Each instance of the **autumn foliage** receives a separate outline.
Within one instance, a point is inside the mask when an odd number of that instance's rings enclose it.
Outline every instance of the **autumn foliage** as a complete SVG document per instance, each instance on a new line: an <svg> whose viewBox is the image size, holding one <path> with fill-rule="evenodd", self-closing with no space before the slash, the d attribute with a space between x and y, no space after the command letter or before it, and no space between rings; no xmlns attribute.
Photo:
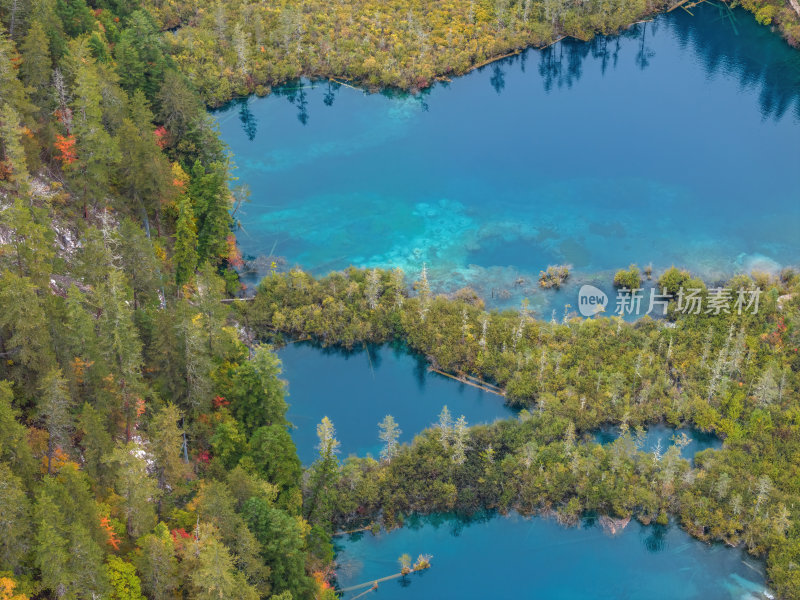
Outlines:
<svg viewBox="0 0 800 600"><path fill-rule="evenodd" d="M20 593L15 593L16 583L14 580L8 577L0 577L0 600L28 600L28 596Z"/></svg>
<svg viewBox="0 0 800 600"><path fill-rule="evenodd" d="M102 517L100 521L100 527L107 533L108 537L107 541L110 546L115 550L119 550L120 544L120 540L113 528L109 518L107 517Z"/></svg>
<svg viewBox="0 0 800 600"><path fill-rule="evenodd" d="M56 138L55 146L59 153L57 157L64 166L72 164L77 160L77 156L75 147L76 141L74 135L66 135L68 136L57 135Z"/></svg>

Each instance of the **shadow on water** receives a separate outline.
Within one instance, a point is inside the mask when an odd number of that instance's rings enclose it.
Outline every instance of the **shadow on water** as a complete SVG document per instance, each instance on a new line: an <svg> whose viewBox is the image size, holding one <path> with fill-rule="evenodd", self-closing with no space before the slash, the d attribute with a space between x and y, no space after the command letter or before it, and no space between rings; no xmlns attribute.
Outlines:
<svg viewBox="0 0 800 600"><path fill-rule="evenodd" d="M666 27L684 49L690 48L700 61L709 77L719 74L734 76L743 88L759 88L760 109L764 118L779 119L790 110L800 119L800 53L789 48L783 40L768 28L758 24L750 14L740 8L732 10L722 5L706 3L696 7L694 16L681 11L658 17L651 22L638 23L617 36L599 36L588 42L567 39L542 51L532 50L539 53L539 74L546 90L571 86L581 78L586 60L590 58L599 60L602 75L617 66L622 40L638 39L636 63L641 70L648 68L657 54L648 43L660 27ZM506 65L513 63L518 57L506 60Z"/></svg>
<svg viewBox="0 0 800 600"><path fill-rule="evenodd" d="M462 533L465 528L475 524L486 523L499 516L497 512L493 510L482 510L468 515L454 512L440 513L435 513L428 515L413 514L406 517L402 526L412 531L417 530L421 530L427 526L431 526L435 529L446 528L447 532L454 537L458 537Z"/></svg>
<svg viewBox="0 0 800 600"><path fill-rule="evenodd" d="M239 105L239 118L242 124L243 129L249 141L254 141L257 133L257 119L250 109L250 98L241 98L234 101L235 103Z"/></svg>
<svg viewBox="0 0 800 600"><path fill-rule="evenodd" d="M404 342L397 340L390 341L385 344L363 344L349 349L341 346L330 345L326 346L314 340L301 340L288 342L313 349L323 356L330 357L340 357L346 360L363 356L367 359L373 374L380 369L384 361L383 348L388 348L395 358L410 358L413 362L413 373L417 388L421 392L425 390L428 378L432 375L429 370L429 364L424 356L410 349ZM279 349L287 343L282 339L277 341L273 340L272 343L276 343Z"/></svg>
<svg viewBox="0 0 800 600"><path fill-rule="evenodd" d="M658 553L664 551L667 547L667 534L669 530L669 526L654 524L647 528L642 529L643 538L642 541L644 546L649 553Z"/></svg>

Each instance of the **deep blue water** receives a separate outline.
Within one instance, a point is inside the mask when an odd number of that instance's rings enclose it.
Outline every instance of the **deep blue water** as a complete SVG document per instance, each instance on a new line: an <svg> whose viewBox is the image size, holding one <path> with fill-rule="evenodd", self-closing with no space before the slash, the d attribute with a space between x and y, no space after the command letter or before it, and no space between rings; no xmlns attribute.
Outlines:
<svg viewBox="0 0 800 600"><path fill-rule="evenodd" d="M722 447L722 440L713 434L690 428L675 429L662 424L648 426L640 449L644 452L654 452L658 446L663 454L673 444L673 436L680 436L683 432L691 441L682 449L681 456L688 460L692 460L697 453L710 448L717 449ZM619 428L615 426L602 428L595 434L594 438L597 443L604 444L611 443L619 437Z"/></svg>
<svg viewBox="0 0 800 600"><path fill-rule="evenodd" d="M515 415L504 403L503 398L428 371L425 362L400 348L374 347L355 352L319 348L307 343L293 343L277 351L284 365L283 377L288 381L288 418L295 427L292 433L302 464L309 465L318 456L316 426L325 415L333 421L340 443L341 459L353 454L360 456L370 454L378 459L382 443L378 437L378 424L388 413L393 416L402 430L400 442L409 442L417 434L437 421L444 404L456 418L463 413L469 424L488 423Z"/></svg>
<svg viewBox="0 0 800 600"><path fill-rule="evenodd" d="M454 520L441 518L437 527L428 518L413 526L374 536L368 533L341 540L337 556L339 585L344 588L398 572L398 557L405 552L415 559L420 554L432 554L431 569L400 580L387 581L365 597L384 600L497 599L566 600L722 600L764 598L760 595L765 589L762 565L739 550L699 542L677 527L648 527L632 522L617 536L611 537L598 526L563 528L552 520L511 515L465 525ZM345 599L354 598L356 591L344 595Z"/></svg>
<svg viewBox="0 0 800 600"><path fill-rule="evenodd" d="M575 283L593 282L610 291L610 272L633 262L660 270L674 264L688 267L709 280L756 267L773 270L798 261L800 217L800 54L741 10L735 11L735 26L714 7L701 4L692 17L681 9L634 27L619 38L599 38L591 43L564 41L545 51L532 50L435 87L423 96L371 94L327 83L296 83L266 98L252 98L217 112L222 134L234 154L240 182L250 186L253 200L238 214L244 229L237 234L244 254L279 256L319 273L348 266L400 266L413 278L426 262L434 284L445 290L470 285L497 304L517 305L524 296L547 319L551 309L575 302ZM536 281L539 270L551 263L571 263L575 271L570 285L558 292L539 290Z"/></svg>

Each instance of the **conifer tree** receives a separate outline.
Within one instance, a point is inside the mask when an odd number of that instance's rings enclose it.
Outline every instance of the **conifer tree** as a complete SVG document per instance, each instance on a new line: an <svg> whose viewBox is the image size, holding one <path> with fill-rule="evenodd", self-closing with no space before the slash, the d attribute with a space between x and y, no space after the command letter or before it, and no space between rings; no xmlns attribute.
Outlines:
<svg viewBox="0 0 800 600"><path fill-rule="evenodd" d="M74 81L73 101L71 107L73 113L72 132L75 136L78 150L75 160L66 164L65 168L71 179L74 189L81 198L84 218L88 218L88 206L103 201L109 193L110 176L119 160L119 150L115 141L105 128L103 122L102 97L101 91L103 86L99 73L85 39L76 39L69 43L69 72Z"/></svg>
<svg viewBox="0 0 800 600"><path fill-rule="evenodd" d="M18 114L9 103L0 106L0 185L6 184L5 186L16 192L23 193L27 190L29 178L27 163L25 153L21 141L22 130L20 126Z"/></svg>
<svg viewBox="0 0 800 600"><path fill-rule="evenodd" d="M74 428L73 419L71 413L72 400L69 394L66 383L62 376L60 369L52 369L43 377L40 387L39 412L48 433L47 458L47 473L52 474L52 462L57 450L69 451L70 435Z"/></svg>
<svg viewBox="0 0 800 600"><path fill-rule="evenodd" d="M197 239L197 229L193 209L188 195L182 194L178 199L178 217L176 226L174 252L175 272L176 283L179 287L190 281L193 276L198 264Z"/></svg>
<svg viewBox="0 0 800 600"><path fill-rule="evenodd" d="M53 103L52 92L50 85L52 73L52 59L50 53L50 42L44 27L39 20L34 20L31 25L20 48L23 60L20 69L21 80L30 91L31 97L41 113L45 113Z"/></svg>

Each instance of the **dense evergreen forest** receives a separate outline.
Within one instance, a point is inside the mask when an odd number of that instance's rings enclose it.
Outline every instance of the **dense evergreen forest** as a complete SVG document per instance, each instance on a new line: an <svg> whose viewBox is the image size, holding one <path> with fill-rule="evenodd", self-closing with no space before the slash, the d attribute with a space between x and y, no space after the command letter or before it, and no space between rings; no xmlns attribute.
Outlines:
<svg viewBox="0 0 800 600"><path fill-rule="evenodd" d="M232 208L245 198L205 107L301 75L344 75L371 85L418 88L498 54L566 34L582 37L613 30L662 7L659 3L500 2L343 4L195 3L125 0L0 0L0 465L0 599L333 598L331 535L341 527L399 524L410 511L505 509L553 512L567 524L586 511L662 522L673 514L698 538L744 544L754 553L768 557L769 577L782 597L800 597L800 531L798 524L800 285L797 275L733 282L765 289L759 315L671 316L669 321L642 320L633 325L606 318L545 323L522 312L488 313L473 293L435 298L424 279L409 291L400 272L350 270L317 280L298 270L268 275L252 302L222 302L240 291ZM445 371L469 373L505 388L509 402L525 408L518 420L477 428L443 413L439 427L422 433L410 447L392 443L392 423L385 423L386 450L381 459L338 459L334 423L320 423L320 459L304 472L288 431L280 362L269 347L255 342L282 334L305 336L340 346L400 339ZM662 457L643 454L637 446L637 426L662 420L713 431L725 439L724 449L704 453L693 468L669 449ZM620 423L630 433L606 448L587 442L586 433L601 423ZM776 1L759 4L762 22L779 21L790 40L798 40L788 9ZM691 276L674 269L662 275L667 286L679 285Z"/></svg>
<svg viewBox="0 0 800 600"><path fill-rule="evenodd" d="M279 361L268 348L244 344L221 299L240 288L234 269L240 260L232 230L229 160L199 96L168 54L154 18L132 1L39 0L2 2L0 46L0 369L0 598L27 598L323 598L331 595L322 572L332 559L328 540L303 517L300 464L288 433Z"/></svg>

